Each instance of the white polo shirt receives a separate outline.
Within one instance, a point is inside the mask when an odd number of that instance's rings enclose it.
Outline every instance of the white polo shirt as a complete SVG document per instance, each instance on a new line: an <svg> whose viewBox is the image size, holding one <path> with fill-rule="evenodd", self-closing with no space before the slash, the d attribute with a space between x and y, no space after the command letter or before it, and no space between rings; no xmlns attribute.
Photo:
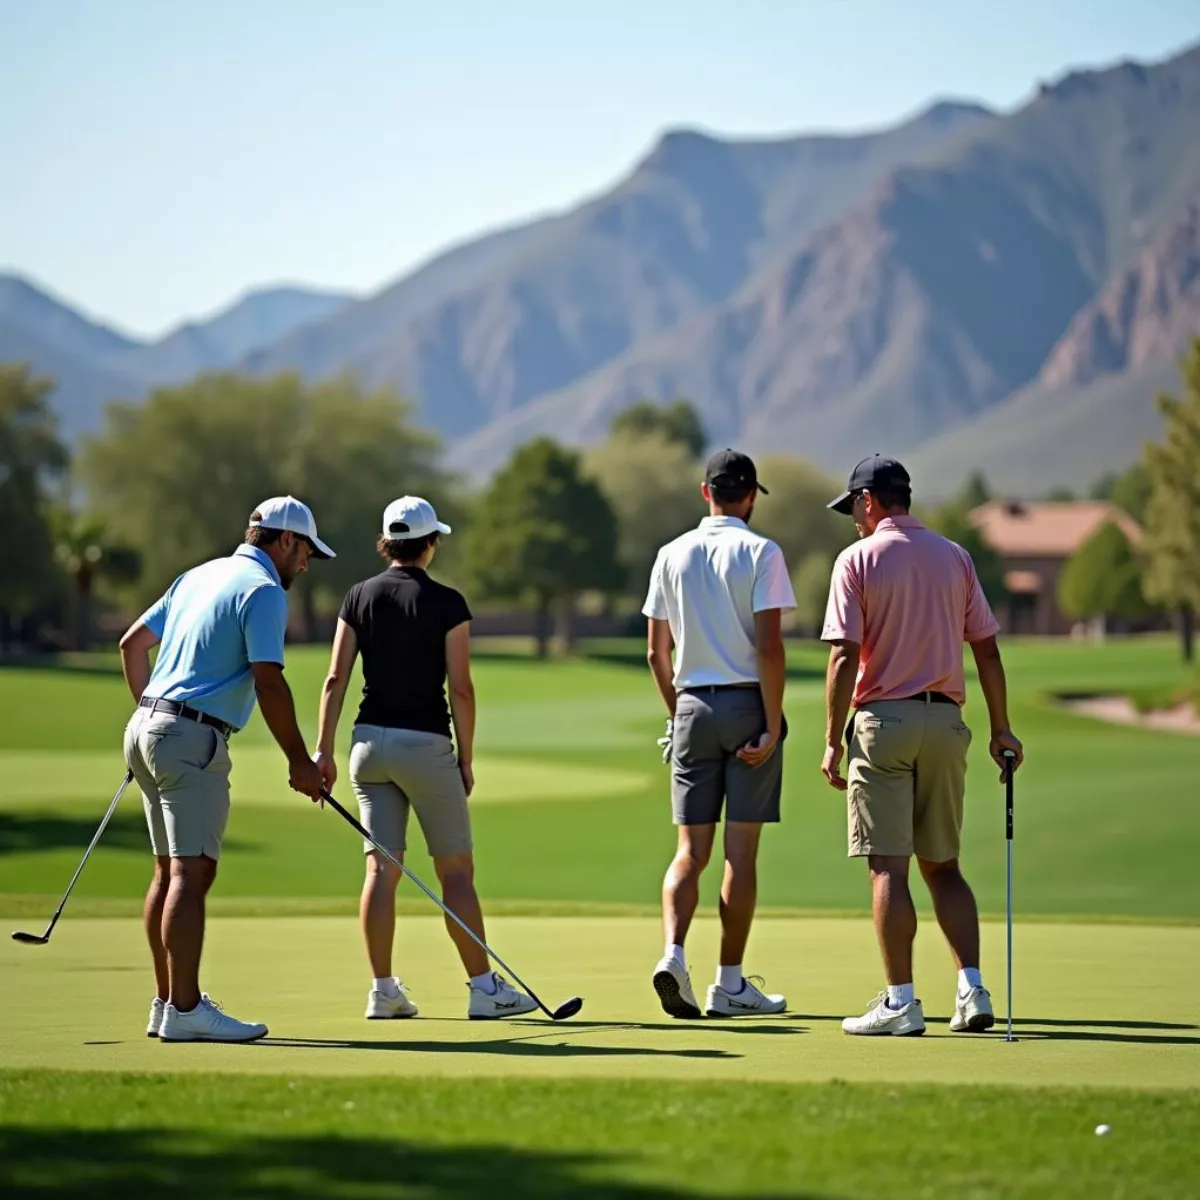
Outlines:
<svg viewBox="0 0 1200 1200"><path fill-rule="evenodd" d="M776 543L750 530L740 518L710 515L696 528L661 548L655 561L643 614L649 618L668 621L675 644L675 687L679 688L759 682L754 637L754 614L771 609L794 610L795 598L782 551Z"/></svg>

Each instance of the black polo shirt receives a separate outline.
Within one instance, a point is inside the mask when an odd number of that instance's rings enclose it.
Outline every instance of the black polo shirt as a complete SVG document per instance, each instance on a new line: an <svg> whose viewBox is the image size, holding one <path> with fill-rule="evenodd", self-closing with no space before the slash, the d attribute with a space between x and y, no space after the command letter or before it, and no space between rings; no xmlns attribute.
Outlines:
<svg viewBox="0 0 1200 1200"><path fill-rule="evenodd" d="M462 593L431 579L425 571L415 566L393 567L350 588L338 616L355 631L362 659L364 680L363 699L357 719L361 723L450 735L450 716L445 693L446 669L445 634L472 617Z"/></svg>

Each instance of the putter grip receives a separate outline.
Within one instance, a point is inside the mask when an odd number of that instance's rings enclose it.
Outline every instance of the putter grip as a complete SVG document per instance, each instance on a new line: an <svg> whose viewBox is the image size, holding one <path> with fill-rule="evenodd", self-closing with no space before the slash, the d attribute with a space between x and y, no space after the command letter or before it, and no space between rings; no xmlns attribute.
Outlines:
<svg viewBox="0 0 1200 1200"><path fill-rule="evenodd" d="M1005 760L1005 771L1004 775L1006 798L1006 839L1011 841L1013 837L1014 813L1014 779L1016 756L1012 750L1006 750L1002 753Z"/></svg>

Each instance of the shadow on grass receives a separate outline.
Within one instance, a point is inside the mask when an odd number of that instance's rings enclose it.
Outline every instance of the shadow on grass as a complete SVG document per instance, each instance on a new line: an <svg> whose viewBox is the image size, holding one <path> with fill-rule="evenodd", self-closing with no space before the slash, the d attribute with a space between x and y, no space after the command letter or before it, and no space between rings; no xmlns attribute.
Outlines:
<svg viewBox="0 0 1200 1200"><path fill-rule="evenodd" d="M41 671L65 674L121 677L123 673L119 658L114 654L110 655L75 653L62 654L40 654L27 657L15 656L0 658L0 672L12 669Z"/></svg>
<svg viewBox="0 0 1200 1200"><path fill-rule="evenodd" d="M7 1197L70 1197L85 1195L94 1200L154 1195L282 1200L296 1196L337 1198L419 1197L423 1200L478 1200L479 1196L504 1195L530 1200L571 1197L575 1200L679 1200L700 1195L694 1191L611 1178L629 1162L611 1155L517 1148L504 1146L431 1146L387 1139L329 1135L275 1136L256 1134L241 1137L153 1128L129 1129L30 1128L0 1127L0 1195ZM805 1200L804 1193L788 1192L793 1200Z"/></svg>
<svg viewBox="0 0 1200 1200"><path fill-rule="evenodd" d="M0 813L0 856L46 850L75 849L82 853L96 831L102 812L93 817L71 817L45 812L21 813ZM139 810L125 813L115 813L104 833L103 843L106 848L150 854L150 845L145 818ZM225 850L243 850L254 847L254 843L226 837L221 844Z"/></svg>
<svg viewBox="0 0 1200 1200"><path fill-rule="evenodd" d="M1072 1041L1174 1046L1189 1046L1200 1047L1200 1037L1167 1036L1150 1034L1139 1034L1085 1030L1055 1030L1027 1029L1024 1023L1014 1023L1014 1034L1019 1040L1038 1041ZM997 1031L1001 1030L998 1023Z"/></svg>
<svg viewBox="0 0 1200 1200"><path fill-rule="evenodd" d="M799 1034L808 1032L803 1026L777 1024L770 1020L750 1018L724 1019L696 1019L665 1022L610 1021L573 1020L558 1026L551 1026L550 1030L564 1033L574 1031L583 1032L613 1030L684 1032L694 1030L711 1030L724 1033ZM544 1022L534 1021L522 1021L522 1026L547 1028Z"/></svg>
<svg viewBox="0 0 1200 1200"><path fill-rule="evenodd" d="M1182 1023L1120 1020L1116 1021L1022 1018L1014 1017L1014 1034L1021 1040L1089 1041L1155 1045L1200 1046L1200 1037L1170 1036L1152 1032L1141 1033L1121 1032L1127 1030L1162 1031L1167 1032L1200 1030L1200 1026ZM797 1014L797 1019L819 1022L840 1022L843 1017L825 1014ZM1003 1035L1004 1019L998 1014L995 1027L987 1034L964 1034L963 1037L984 1038ZM949 1025L949 1017L925 1017L927 1026Z"/></svg>
<svg viewBox="0 0 1200 1200"><path fill-rule="evenodd" d="M543 1044L534 1038L501 1039L492 1041L375 1041L348 1039L266 1038L254 1045L261 1048L282 1048L356 1050L465 1055L481 1054L536 1058L581 1057L672 1057L711 1060L737 1059L741 1056L725 1050L691 1049L668 1050L648 1047L617 1047L570 1043ZM557 1034L562 1037L568 1032L565 1028Z"/></svg>
<svg viewBox="0 0 1200 1200"><path fill-rule="evenodd" d="M102 809L95 817L64 816L47 812L19 813L10 812L0 813L0 855L75 847L82 853L94 834L103 813ZM104 846L111 849L149 851L146 821L140 812L118 813L114 814L104 834Z"/></svg>

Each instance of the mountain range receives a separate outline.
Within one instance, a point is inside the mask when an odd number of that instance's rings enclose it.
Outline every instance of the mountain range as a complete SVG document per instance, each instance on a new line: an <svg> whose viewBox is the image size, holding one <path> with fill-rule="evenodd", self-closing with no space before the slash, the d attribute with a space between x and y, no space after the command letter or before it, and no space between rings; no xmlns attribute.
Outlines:
<svg viewBox="0 0 1200 1200"><path fill-rule="evenodd" d="M420 420L445 436L449 464L476 478L495 468L520 442L544 432L578 445L601 438L615 413L635 400L687 397L698 407L713 442L804 454L839 475L857 458L880 449L905 455L926 492L946 490L975 468L1014 493L1085 485L1105 470L1124 468L1157 428L1152 393L1175 382L1174 361L1200 316L1200 46L1162 63L1070 72L1006 115L964 101L942 101L887 129L853 135L824 134L755 141L722 139L693 129L668 132L616 186L566 212L468 240L372 295L359 298L294 289L251 292L229 311L146 346L86 319L19 279L0 277L0 358L27 358L61 380L58 401L68 433L95 428L103 397L143 395L148 387L228 365L259 374L293 369L313 378L352 369L369 385L391 383L418 400Z"/></svg>

